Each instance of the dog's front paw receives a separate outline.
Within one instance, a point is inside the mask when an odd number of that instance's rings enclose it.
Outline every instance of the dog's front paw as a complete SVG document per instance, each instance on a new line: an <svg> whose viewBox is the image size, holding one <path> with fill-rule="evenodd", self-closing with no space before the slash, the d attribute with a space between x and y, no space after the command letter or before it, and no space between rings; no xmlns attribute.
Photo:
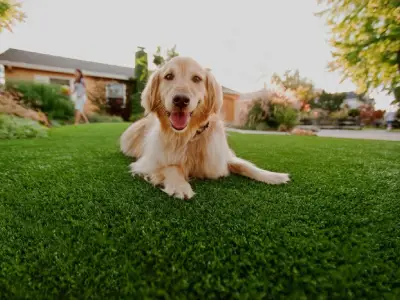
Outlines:
<svg viewBox="0 0 400 300"><path fill-rule="evenodd" d="M187 200L193 197L195 194L192 189L189 183L185 181L181 181L183 182L175 182L177 183L171 182L166 182L164 183L164 187L162 190L170 196L173 196L180 199L184 199Z"/></svg>
<svg viewBox="0 0 400 300"><path fill-rule="evenodd" d="M137 162L134 162L130 164L129 169L130 167L130 172L134 178L137 175L141 175L143 176L142 172L140 170L139 166Z"/></svg>
<svg viewBox="0 0 400 300"><path fill-rule="evenodd" d="M270 184L276 185L288 183L290 180L289 174L281 173L279 173L264 171L261 177L261 181L265 183Z"/></svg>

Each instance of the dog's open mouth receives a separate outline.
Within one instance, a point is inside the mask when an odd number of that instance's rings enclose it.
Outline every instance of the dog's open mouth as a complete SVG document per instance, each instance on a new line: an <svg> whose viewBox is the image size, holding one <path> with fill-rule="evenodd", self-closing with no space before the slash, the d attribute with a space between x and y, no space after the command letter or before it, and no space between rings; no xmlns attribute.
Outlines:
<svg viewBox="0 0 400 300"><path fill-rule="evenodd" d="M171 124L174 129L179 131L185 129L187 126L190 120L191 114L193 114L189 112L185 112L179 111L181 112L176 112L168 113Z"/></svg>

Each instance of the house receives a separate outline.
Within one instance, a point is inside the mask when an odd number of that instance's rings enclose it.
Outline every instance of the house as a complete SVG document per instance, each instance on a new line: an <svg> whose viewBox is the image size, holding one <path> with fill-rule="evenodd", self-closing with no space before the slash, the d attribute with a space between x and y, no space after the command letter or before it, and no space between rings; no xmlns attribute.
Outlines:
<svg viewBox="0 0 400 300"><path fill-rule="evenodd" d="M225 122L228 123L235 123L236 117L237 119L238 109L238 102L240 98L240 93L226 87L222 86L223 96L223 101L222 114Z"/></svg>
<svg viewBox="0 0 400 300"><path fill-rule="evenodd" d="M72 87L74 78L75 69L81 69L85 77L88 92L96 87L96 82L100 81L107 82L117 82L127 85L129 80L134 76L134 69L132 68L112 65L63 57L15 49L11 48L0 54L0 68L4 68L5 80L23 80L54 84L65 85ZM85 108L89 111L94 109L93 105L88 101Z"/></svg>
<svg viewBox="0 0 400 300"><path fill-rule="evenodd" d="M353 92L348 92L346 93L346 97L344 100L342 105L344 108L345 104L349 109L359 109L361 105L367 104L373 106L374 106L375 102L374 99L367 96L362 96L357 94Z"/></svg>
<svg viewBox="0 0 400 300"><path fill-rule="evenodd" d="M127 85L129 81L134 75L134 68L125 67L106 64L63 57L33 52L11 48L0 54L0 69L3 81L5 76L5 80L24 80L55 84L66 85L72 87L73 83L75 69L81 69L85 77L87 88L89 92L93 89L98 81L113 82L123 83ZM234 122L236 102L239 98L240 94L223 86L224 103L223 104L223 113L226 122ZM94 109L89 100L85 108L88 112Z"/></svg>

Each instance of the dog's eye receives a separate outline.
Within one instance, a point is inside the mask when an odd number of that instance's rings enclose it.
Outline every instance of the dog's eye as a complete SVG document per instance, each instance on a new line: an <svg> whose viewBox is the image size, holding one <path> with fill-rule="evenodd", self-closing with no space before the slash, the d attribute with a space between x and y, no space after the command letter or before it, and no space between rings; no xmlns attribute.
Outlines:
<svg viewBox="0 0 400 300"><path fill-rule="evenodd" d="M193 76L192 81L196 83L200 82L201 81L203 80L198 76Z"/></svg>
<svg viewBox="0 0 400 300"><path fill-rule="evenodd" d="M174 75L171 73L169 73L163 77L167 80L173 80L174 79Z"/></svg>

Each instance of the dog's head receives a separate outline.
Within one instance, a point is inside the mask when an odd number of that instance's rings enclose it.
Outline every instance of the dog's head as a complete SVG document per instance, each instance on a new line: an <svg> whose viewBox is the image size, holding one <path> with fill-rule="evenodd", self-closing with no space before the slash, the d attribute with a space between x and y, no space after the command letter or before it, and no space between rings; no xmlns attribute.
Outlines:
<svg viewBox="0 0 400 300"><path fill-rule="evenodd" d="M200 66L197 62L190 58L184 57L175 57L151 75L142 94L141 104L145 109L146 113L155 112L162 123L167 124L176 132L182 132L189 127L197 126L200 123L206 121L211 114L218 114L222 106L223 99L222 90L212 74Z"/></svg>

